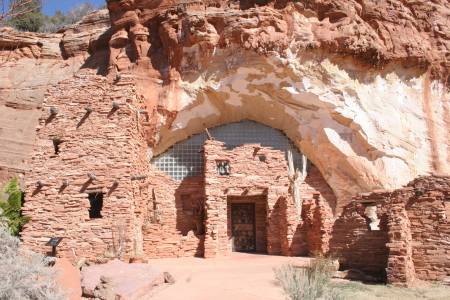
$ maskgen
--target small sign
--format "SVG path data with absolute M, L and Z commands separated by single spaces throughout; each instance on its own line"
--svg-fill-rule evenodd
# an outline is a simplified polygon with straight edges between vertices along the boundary
M 61 237 L 52 237 L 46 244 L 47 246 L 51 246 L 54 247 L 58 246 L 60 242 L 61 242 L 63 238 Z

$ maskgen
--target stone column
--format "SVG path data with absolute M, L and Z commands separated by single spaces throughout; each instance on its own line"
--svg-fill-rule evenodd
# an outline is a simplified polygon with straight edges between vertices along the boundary
M 392 206 L 389 210 L 388 215 L 388 235 L 389 241 L 387 245 L 389 251 L 388 264 L 386 269 L 387 275 L 387 282 L 394 285 L 407 286 L 411 284 L 415 279 L 415 270 L 412 258 L 412 245 L 411 224 L 405 208 L 405 203 L 402 199 L 407 199 L 407 195 L 401 190 L 397 194 L 393 196 L 393 201 Z
M 280 228 L 280 219 L 281 215 L 280 213 L 281 207 L 279 199 L 277 195 L 273 189 L 269 188 L 267 198 L 267 229 L 266 227 L 267 233 L 267 253 L 271 255 L 277 255 L 281 254 Z
M 206 210 L 205 227 L 204 258 L 213 258 L 217 256 L 218 252 L 218 224 L 217 226 L 219 216 L 219 212 L 215 206 L 216 201 L 211 195 L 207 195 L 205 201 Z
M 216 165 L 217 154 L 222 150 L 222 143 L 213 141 L 206 141 L 204 147 L 204 158 L 205 168 L 204 172 L 205 184 L 205 210 L 206 214 L 205 223 L 205 243 L 204 258 L 212 258 L 217 256 L 221 253 L 221 249 L 226 245 L 227 229 L 227 206 L 226 197 L 220 187 L 220 182 L 217 178 Z

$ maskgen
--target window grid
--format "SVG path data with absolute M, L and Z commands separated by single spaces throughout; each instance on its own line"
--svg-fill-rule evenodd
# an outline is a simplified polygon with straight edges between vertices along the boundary
M 229 150 L 245 144 L 261 144 L 262 147 L 268 147 L 285 152 L 286 158 L 289 149 L 293 152 L 294 166 L 301 170 L 302 161 L 301 154 L 295 145 L 281 131 L 253 121 L 246 120 L 240 122 L 227 124 L 215 127 L 209 130 L 212 136 L 216 139 L 225 143 L 225 147 Z M 155 167 L 164 172 L 176 180 L 182 180 L 187 177 L 202 175 L 204 163 L 203 158 L 203 145 L 207 138 L 206 133 L 199 133 L 183 141 L 176 143 L 165 152 L 153 158 L 151 162 Z

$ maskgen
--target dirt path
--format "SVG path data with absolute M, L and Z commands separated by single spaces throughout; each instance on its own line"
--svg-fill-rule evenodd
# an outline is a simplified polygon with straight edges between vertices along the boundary
M 159 290 L 151 299 L 158 300 L 263 300 L 280 300 L 285 299 L 280 288 L 275 283 L 273 269 L 289 262 L 306 263 L 310 260 L 306 258 L 274 256 L 238 253 L 234 253 L 231 257 L 213 259 L 191 258 L 165 259 L 151 260 L 149 263 L 163 271 L 168 271 L 174 276 L 176 283 Z

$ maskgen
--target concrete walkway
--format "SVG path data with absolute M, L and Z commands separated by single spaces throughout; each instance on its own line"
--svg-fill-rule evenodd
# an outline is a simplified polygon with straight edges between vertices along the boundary
M 158 300 L 268 300 L 281 300 L 285 298 L 280 287 L 276 285 L 273 269 L 289 262 L 294 262 L 297 264 L 307 264 L 310 259 L 306 258 L 263 255 L 255 254 L 233 253 L 231 257 L 226 257 L 213 259 L 191 258 L 164 259 L 150 260 L 149 263 L 163 271 L 168 271 L 173 275 L 176 281 L 175 285 L 166 285 L 157 291 L 151 299 Z

